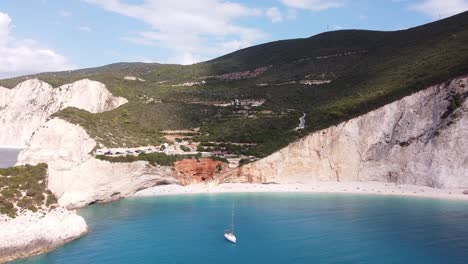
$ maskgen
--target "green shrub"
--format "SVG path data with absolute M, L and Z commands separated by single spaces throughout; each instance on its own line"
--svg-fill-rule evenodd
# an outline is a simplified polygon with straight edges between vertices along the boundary
M 58 202 L 56 196 L 51 193 L 49 195 L 49 192 L 46 200 L 46 206 L 49 207 L 52 205 L 58 204 L 56 203 Z
M 216 161 L 220 161 L 224 163 L 229 163 L 229 161 L 225 158 L 217 156 L 213 156 L 209 158 Z
M 23 197 L 23 198 L 19 200 L 18 199 L 17 206 L 21 208 L 26 209 L 31 206 L 34 205 L 34 202 L 32 198 L 28 197 Z
M 20 208 L 24 210 L 29 210 L 35 212 L 46 204 L 46 207 L 48 207 L 56 202 L 56 198 L 50 191 L 46 189 L 47 165 L 45 164 L 39 164 L 35 166 L 28 165 L 9 168 L 4 169 L 0 169 L 0 181 L 2 190 L 0 192 L 0 214 L 4 214 L 14 218 L 17 214 L 17 210 L 14 206 L 15 203 Z M 47 202 L 44 194 L 44 193 L 48 193 Z
M 182 151 L 186 152 L 190 152 L 191 150 L 189 147 L 182 145 L 180 147 Z
M 5 200 L 5 199 L 0 197 L 0 214 L 4 214 L 10 217 L 15 217 L 16 215 L 16 210 L 14 207 L 13 203 L 9 201 Z
M 246 158 L 244 158 L 240 160 L 239 165 L 242 166 L 249 164 L 251 162 L 250 159 Z
M 9 199 L 13 199 L 17 197 L 21 196 L 21 192 L 16 189 L 12 187 L 6 187 L 8 188 L 4 188 L 0 193 L 0 195 L 4 197 L 5 198 Z
M 33 212 L 37 212 L 38 210 L 39 209 L 35 206 L 37 205 L 31 204 L 30 204 L 25 208 L 28 210 Z
M 96 156 L 96 158 L 116 163 L 125 163 L 139 161 L 148 161 L 151 165 L 172 166 L 174 162 L 187 158 L 194 158 L 196 155 L 167 155 L 164 153 L 142 153 L 137 156 L 131 155 L 114 157 L 101 155 Z

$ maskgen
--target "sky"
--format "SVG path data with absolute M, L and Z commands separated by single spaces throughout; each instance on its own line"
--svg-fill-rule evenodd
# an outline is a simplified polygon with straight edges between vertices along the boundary
M 47 71 L 58 71 L 99 66 L 117 62 L 149 62 L 190 64 L 211 59 L 239 49 L 258 44 L 282 39 L 305 38 L 327 31 L 347 29 L 361 29 L 390 31 L 404 29 L 431 22 L 468 10 L 468 0 L 256 0 L 85 0 L 0 0 L 0 78 L 22 75 Z

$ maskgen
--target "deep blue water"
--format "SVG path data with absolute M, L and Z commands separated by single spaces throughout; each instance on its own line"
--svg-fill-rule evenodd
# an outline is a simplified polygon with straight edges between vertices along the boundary
M 257 263 L 440 263 L 468 263 L 468 203 L 427 199 L 372 196 L 321 194 L 224 194 L 220 195 L 203 195 L 148 198 L 132 198 L 105 205 L 94 205 L 80 211 L 90 226 L 91 232 L 86 236 L 48 254 L 15 263 L 114 263 L 234 263 L 238 264 Z M 236 211 L 236 232 L 238 244 L 230 244 L 224 240 L 223 231 L 230 226 L 231 205 L 234 200 Z

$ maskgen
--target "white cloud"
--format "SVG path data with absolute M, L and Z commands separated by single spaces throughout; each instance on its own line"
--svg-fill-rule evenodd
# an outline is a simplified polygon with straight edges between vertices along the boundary
M 86 32 L 91 32 L 92 30 L 90 27 L 86 26 L 80 26 L 77 28 L 79 31 Z
M 267 9 L 265 13 L 267 17 L 271 18 L 270 19 L 273 23 L 282 22 L 283 20 L 283 16 L 281 12 L 279 11 L 277 7 L 272 7 L 268 9 Z
M 200 58 L 210 58 L 231 51 L 234 42 L 242 44 L 241 48 L 254 44 L 260 40 L 266 38 L 267 34 L 258 29 L 239 25 L 236 20 L 245 17 L 260 16 L 265 15 L 263 10 L 228 1 L 218 0 L 180 0 L 176 1 L 158 0 L 145 0 L 138 3 L 130 4 L 120 0 L 83 0 L 86 2 L 100 6 L 109 11 L 140 20 L 151 26 L 151 30 L 141 32 L 136 35 L 123 37 L 124 39 L 136 44 L 159 46 L 170 49 L 174 53 L 172 58 L 179 58 L 181 62 L 196 61 Z
M 2 46 L 7 42 L 9 41 L 11 19 L 7 14 L 0 12 L 0 46 Z
M 165 59 L 165 63 L 178 63 L 184 65 L 190 65 L 206 59 L 207 58 L 197 57 L 189 52 L 185 52 L 173 57 L 171 57 L 166 60 Z
M 411 6 L 411 9 L 419 11 L 424 13 L 434 18 L 442 18 L 454 15 L 462 12 L 468 10 L 468 0 L 427 0 L 421 3 Z
M 64 10 L 61 10 L 59 13 L 60 16 L 63 17 L 68 17 L 72 16 L 72 13 L 68 11 Z
M 279 0 L 285 5 L 294 8 L 301 9 L 305 9 L 314 11 L 318 11 L 325 10 L 327 9 L 340 7 L 344 5 L 343 1 L 337 0 Z
M 41 48 L 34 40 L 17 40 L 12 36 L 11 31 L 13 27 L 11 24 L 12 21 L 8 14 L 0 12 L 0 78 L 9 77 L 47 71 L 57 71 L 70 69 L 74 67 L 69 63 L 65 57 L 49 49 Z

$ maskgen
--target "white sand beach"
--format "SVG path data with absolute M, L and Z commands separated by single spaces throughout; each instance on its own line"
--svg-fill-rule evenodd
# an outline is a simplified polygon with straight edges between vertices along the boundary
M 233 183 L 222 184 L 218 185 L 210 183 L 206 184 L 198 184 L 186 186 L 174 185 L 163 185 L 150 188 L 138 192 L 133 196 L 155 196 L 176 195 L 193 194 L 216 193 L 258 193 L 271 192 L 294 193 L 340 193 L 363 194 L 393 195 L 398 196 L 406 196 L 456 200 L 463 200 L 468 201 L 468 195 L 463 193 L 465 189 L 439 189 L 422 186 L 410 185 L 403 185 L 390 183 L 374 182 L 319 182 L 311 184 L 255 184 Z

